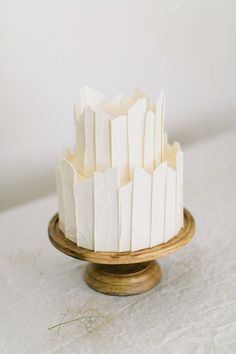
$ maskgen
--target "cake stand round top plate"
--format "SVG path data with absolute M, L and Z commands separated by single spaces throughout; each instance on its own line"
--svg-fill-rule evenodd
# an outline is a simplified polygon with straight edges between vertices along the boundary
M 188 243 L 192 238 L 195 231 L 195 223 L 192 216 L 188 210 L 184 209 L 184 226 L 177 235 L 165 243 L 163 243 L 154 247 L 140 250 L 133 252 L 98 252 L 80 247 L 65 237 L 64 233 L 59 228 L 59 219 L 57 214 L 52 218 L 49 224 L 48 229 L 49 238 L 52 244 L 59 250 L 69 256 L 93 263 L 102 264 L 127 264 L 145 262 L 156 259 L 169 254 Z

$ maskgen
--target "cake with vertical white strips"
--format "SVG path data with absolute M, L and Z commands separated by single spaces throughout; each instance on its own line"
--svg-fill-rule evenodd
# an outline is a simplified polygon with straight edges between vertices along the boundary
M 75 106 L 75 146 L 72 152 L 66 149 L 61 152 L 56 170 L 56 179 L 59 204 L 59 227 L 67 238 L 81 247 L 99 252 L 122 252 L 135 251 L 156 246 L 167 242 L 177 234 L 183 226 L 183 153 L 178 142 L 169 145 L 164 129 L 165 95 L 161 93 L 154 105 L 145 94 L 137 90 L 128 98 L 123 95 L 119 95 L 107 102 L 103 95 L 95 90 L 85 86 L 81 91 L 79 101 Z

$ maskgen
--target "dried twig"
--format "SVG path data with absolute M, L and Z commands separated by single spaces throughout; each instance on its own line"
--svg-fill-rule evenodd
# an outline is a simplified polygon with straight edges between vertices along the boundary
M 49 330 L 59 327 L 63 325 L 64 325 L 74 322 L 85 319 L 89 318 L 90 319 L 95 318 L 99 318 L 103 317 L 101 318 L 105 317 L 101 315 L 89 315 L 87 316 L 83 316 L 70 320 L 63 322 L 60 323 L 50 327 L 47 329 Z

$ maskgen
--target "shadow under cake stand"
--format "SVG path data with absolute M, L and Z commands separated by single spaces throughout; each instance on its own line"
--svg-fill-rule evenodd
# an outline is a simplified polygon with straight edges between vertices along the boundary
M 184 208 L 184 226 L 177 235 L 165 243 L 152 247 L 133 252 L 97 252 L 80 247 L 65 237 L 64 233 L 59 228 L 59 219 L 57 214 L 53 217 L 49 223 L 48 230 L 49 238 L 52 244 L 60 251 L 72 257 L 89 262 L 85 274 L 85 280 L 88 285 L 95 290 L 102 293 L 112 295 L 130 295 L 139 294 L 147 291 L 159 283 L 161 276 L 160 266 L 155 260 L 160 257 L 165 256 L 175 251 L 179 248 L 187 244 L 192 238 L 195 231 L 195 223 L 193 218 L 189 211 Z

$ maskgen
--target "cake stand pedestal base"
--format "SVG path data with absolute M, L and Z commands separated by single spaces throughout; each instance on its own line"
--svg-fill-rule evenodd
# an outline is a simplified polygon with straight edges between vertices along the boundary
M 57 214 L 53 217 L 49 223 L 48 230 L 49 238 L 52 244 L 59 250 L 69 256 L 89 262 L 85 275 L 85 281 L 91 288 L 99 292 L 110 295 L 132 295 L 142 293 L 154 287 L 160 281 L 161 275 L 160 267 L 155 260 L 160 257 L 166 256 L 174 252 L 178 249 L 186 245 L 192 238 L 195 231 L 195 223 L 193 218 L 189 211 L 184 208 L 184 225 L 177 235 L 165 243 L 153 247 L 131 252 L 97 252 L 81 247 L 67 239 L 59 227 L 59 219 Z
M 101 293 L 112 295 L 116 295 L 120 296 L 125 295 L 132 295 L 139 294 L 145 292 L 149 290 L 158 284 L 161 278 L 161 272 L 159 264 L 155 261 L 148 261 L 150 262 L 145 262 L 133 264 L 109 265 L 110 264 L 96 264 L 90 263 L 87 267 L 85 275 L 85 280 L 88 285 L 93 289 Z

